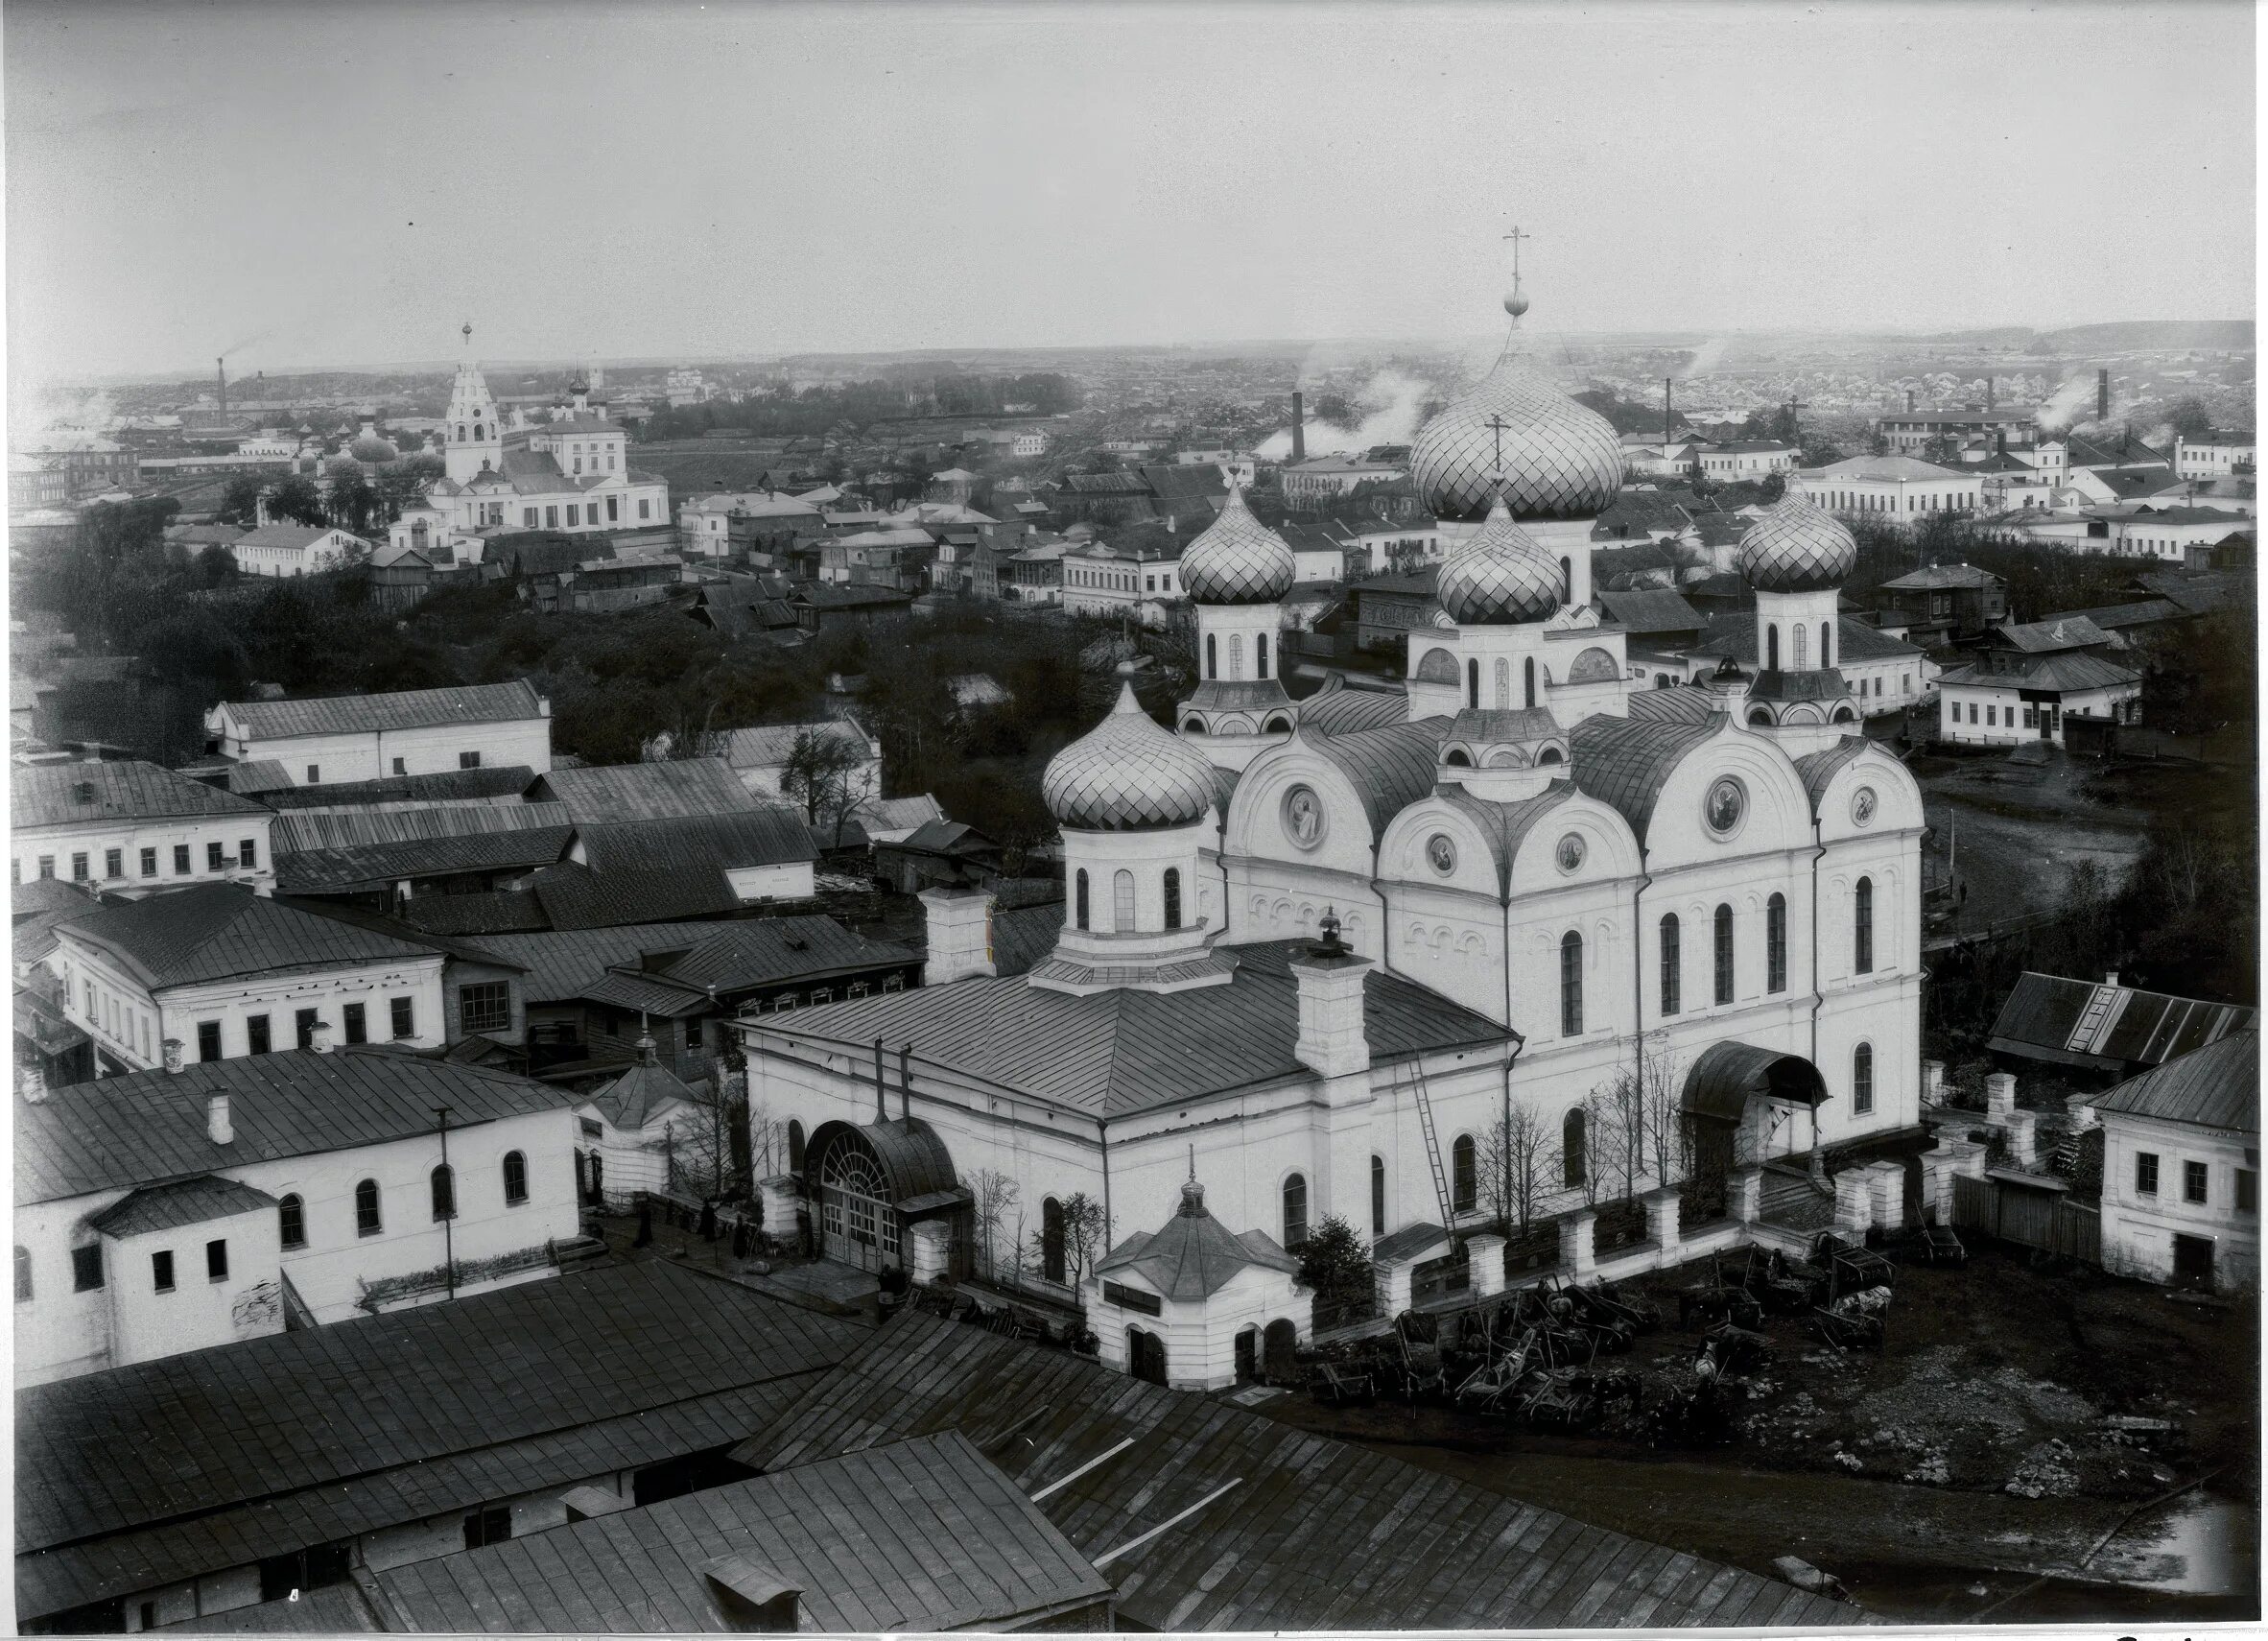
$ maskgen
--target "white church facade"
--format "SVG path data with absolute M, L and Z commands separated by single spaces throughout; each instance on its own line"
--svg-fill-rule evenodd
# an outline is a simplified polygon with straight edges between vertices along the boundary
M 1410 469 L 1448 538 L 1434 627 L 1413 632 L 1403 689 L 1288 696 L 1275 654 L 1296 559 L 1235 492 L 1182 561 L 1197 618 L 1199 682 L 1168 731 L 1122 693 L 1116 710 L 1049 765 L 1043 794 L 1062 832 L 1068 895 L 1058 945 L 1021 974 L 999 973 L 983 894 L 933 890 L 929 983 L 922 989 L 742 1022 L 754 1102 L 803 1135 L 801 1177 L 770 1187 L 782 1202 L 803 1192 L 822 1253 L 927 1278 L 1037 1241 L 1036 1273 L 1082 1298 L 1108 1362 L 1178 1385 L 1221 1383 L 1222 1342 L 1194 1323 L 1217 1292 L 1236 1299 L 1239 1346 L 1275 1321 L 1310 1329 L 1288 1255 L 1329 1215 L 1396 1254 L 1446 1251 L 1500 1211 L 1504 1123 L 1541 1135 L 1530 1210 L 1543 1217 L 1756 1164 L 1912 1130 L 1920 1123 L 1921 794 L 1902 763 L 1863 737 L 1860 706 L 1836 666 L 1835 589 L 1855 557 L 1849 531 L 1798 493 L 1760 516 L 1741 545 L 1766 664 L 1656 690 L 1590 595 L 1590 527 L 1624 477 L 1612 427 L 1553 386 L 1524 351 L 1514 290 L 1512 338 L 1489 375 L 1419 432 Z M 1648 1114 L 1690 1140 L 1613 1166 L 1597 1096 L 1637 1070 L 1667 1099 Z M 1078 1196 L 1108 1216 L 1091 1257 L 1061 1217 Z M 1022 1227 L 988 1223 L 1002 1178 L 1015 1182 Z
M 468 358 L 459 366 L 441 428 L 444 474 L 431 483 L 421 503 L 406 509 L 390 529 L 390 545 L 421 553 L 437 563 L 479 563 L 494 535 L 532 531 L 583 535 L 671 526 L 666 480 L 630 467 L 627 431 L 592 401 L 589 380 L 579 374 L 569 388 L 569 400 L 537 422 L 517 412 L 508 425 L 476 362 Z

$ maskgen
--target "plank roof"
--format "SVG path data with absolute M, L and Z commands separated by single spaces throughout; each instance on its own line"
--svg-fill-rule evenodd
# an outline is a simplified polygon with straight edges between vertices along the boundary
M 1027 1621 L 1105 1601 L 1112 1586 L 1007 1477 L 957 1432 L 938 1431 L 463 1554 L 395 1567 L 375 1577 L 382 1601 L 416 1631 L 734 1632 L 749 1627 L 721 1602 L 717 1580 L 751 1581 L 749 1596 L 793 1587 L 805 1628 L 832 1632 L 1020 1628 Z
M 570 822 L 565 806 L 555 802 L 461 802 L 290 810 L 278 816 L 272 830 L 272 850 L 279 856 L 306 850 L 343 848 L 562 826 Z
M 1075 1357 L 912 1312 L 902 1313 L 807 1394 L 793 1413 L 736 1452 L 773 1474 L 910 1436 L 957 1430 L 1037 1502 L 1064 1537 L 1117 1583 L 1119 1611 L 1135 1627 L 1161 1630 L 1652 1628 L 1784 1624 L 1809 1628 L 1863 1623 L 1862 1611 L 1761 1576 L 1653 1545 L 1216 1400 L 1138 1382 Z
M 1020 977 L 982 977 L 763 1017 L 766 1033 L 865 1049 L 878 1037 L 910 1045 L 913 1058 L 1094 1117 L 1107 1119 L 1247 1087 L 1312 1076 L 1293 1053 L 1298 1030 L 1297 987 L 1288 961 L 1303 942 L 1281 941 L 1215 948 L 1238 963 L 1231 983 L 1168 993 L 1114 989 L 1084 996 L 1032 987 Z M 1411 981 L 1374 969 L 1365 976 L 1365 1030 L 1376 1061 L 1502 1043 L 1504 1029 Z
M 556 769 L 538 778 L 529 795 L 533 798 L 556 800 L 577 824 L 616 822 L 732 813 L 749 810 L 757 805 L 747 789 L 721 761 L 711 758 L 689 758 L 621 765 Z
M 2129 1114 L 2256 1135 L 2259 1129 L 2260 1073 L 2258 1033 L 2248 1027 L 2168 1060 L 2119 1084 L 2090 1102 L 2098 1113 Z
M 163 819 L 265 815 L 263 805 L 145 761 L 124 760 L 16 766 L 10 773 L 12 827 L 18 828 L 108 821 L 123 819 Z
M 376 963 L 407 963 L 437 955 L 436 948 L 315 916 L 257 894 L 242 884 L 213 883 L 99 907 L 64 926 L 63 936 L 96 948 L 125 966 L 143 987 L 154 990 L 285 970 L 310 970 Z
M 1987 1044 L 1997 1052 L 2115 1072 L 2161 1064 L 2237 1032 L 2256 1028 L 2257 1011 L 2249 1007 L 2188 999 L 2114 985 L 2026 970 L 2000 1008 Z
M 294 1050 L 186 1064 L 178 1074 L 154 1070 L 52 1087 L 42 1101 L 20 1103 L 15 1115 L 15 1178 L 17 1205 L 166 1181 L 267 1161 L 393 1141 L 432 1132 L 434 1106 L 450 1104 L 453 1123 L 463 1125 L 560 1107 L 568 1101 L 560 1091 L 523 1077 L 371 1048 L 328 1052 Z M 215 1094 L 230 1097 L 233 1139 L 221 1145 L 207 1135 L 207 1105 Z
M 744 806 L 736 812 L 670 816 L 645 820 L 578 824 L 577 839 L 590 868 L 596 873 L 719 871 L 811 861 L 816 857 L 808 827 L 799 811 L 785 805 Z M 739 784 L 723 767 L 712 764 L 718 775 L 739 789 Z
M 771 1386 L 807 1389 L 861 1341 L 865 1330 L 657 1260 L 570 1274 L 432 1305 L 244 1341 L 18 1391 L 18 1613 L 27 1616 L 245 1562 L 263 1556 L 722 1443 L 733 1420 L 776 1410 L 784 1396 L 748 1393 Z
M 545 704 L 529 682 L 523 679 L 503 683 L 350 696 L 224 702 L 218 708 L 255 741 L 312 735 L 353 734 L 446 725 L 517 721 L 545 717 Z

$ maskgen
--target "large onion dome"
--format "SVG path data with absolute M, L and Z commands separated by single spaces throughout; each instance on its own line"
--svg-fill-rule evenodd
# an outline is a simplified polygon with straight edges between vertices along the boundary
M 1202 753 L 1153 722 L 1136 701 L 1130 685 L 1124 685 L 1113 710 L 1092 730 L 1051 759 L 1043 777 L 1043 799 L 1060 826 L 1084 831 L 1140 830 L 1191 824 L 1209 818 L 1216 797 L 1212 765 Z
M 1797 488 L 1792 476 L 1784 498 L 1761 514 L 1740 539 L 1740 563 L 1743 576 L 1757 590 L 1779 593 L 1822 591 L 1839 586 L 1853 570 L 1857 550 L 1850 531 L 1829 512 L 1812 502 Z
M 1291 549 L 1277 533 L 1261 523 L 1248 508 L 1240 487 L 1232 485 L 1218 517 L 1196 537 L 1181 558 L 1182 584 L 1194 602 L 1207 605 L 1252 605 L 1278 602 L 1297 580 L 1297 560 Z
M 1503 497 L 1497 498 L 1480 531 L 1441 567 L 1436 581 L 1436 599 L 1457 626 L 1516 624 L 1546 619 L 1561 606 L 1563 583 L 1560 566 L 1547 551 L 1515 522 Z
M 1416 488 L 1438 517 L 1471 520 L 1481 516 L 1500 490 L 1519 519 L 1591 518 L 1612 503 L 1627 469 L 1618 436 L 1605 416 L 1574 401 L 1528 356 L 1516 324 L 1497 364 L 1482 380 L 1424 426 L 1412 448 L 1410 470 Z M 1526 306 L 1524 294 L 1506 300 L 1507 311 Z

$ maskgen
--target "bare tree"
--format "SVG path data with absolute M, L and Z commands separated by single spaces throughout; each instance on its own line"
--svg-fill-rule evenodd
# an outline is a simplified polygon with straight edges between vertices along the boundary
M 1508 1230 L 1524 1229 L 1532 1221 L 1536 1208 L 1551 1189 L 1550 1170 L 1553 1156 L 1548 1127 L 1532 1107 L 1515 1104 L 1509 1121 L 1500 1120 L 1493 1126 L 1490 1139 L 1496 1165 L 1483 1181 L 1484 1205 L 1492 1218 Z
M 857 806 L 875 795 L 865 751 L 855 731 L 834 725 L 808 725 L 798 728 L 781 774 L 781 793 L 803 807 L 808 826 L 829 825 L 839 845 L 842 828 Z
M 997 1277 L 1004 1230 L 1012 1217 L 1020 1227 L 1021 1218 L 1017 1211 L 1021 1189 L 1013 1178 L 996 1170 L 981 1169 L 972 1177 L 973 1216 L 977 1244 L 976 1252 L 981 1272 L 988 1278 Z M 1006 1243 L 1013 1249 L 1016 1237 L 1009 1236 Z
M 1683 1092 L 1673 1058 L 1667 1050 L 1664 1033 L 1654 1033 L 1640 1037 L 1636 1047 L 1635 1072 L 1654 1183 L 1666 1186 L 1689 1177 L 1692 1163 L 1690 1126 L 1683 1107 Z
M 1079 1191 L 1060 1202 L 1061 1255 L 1066 1283 L 1075 1291 L 1082 1285 L 1085 1274 L 1107 1247 L 1109 1222 L 1099 1201 Z M 1029 1258 L 1045 1273 L 1050 1262 L 1047 1231 L 1044 1227 L 1030 1238 Z

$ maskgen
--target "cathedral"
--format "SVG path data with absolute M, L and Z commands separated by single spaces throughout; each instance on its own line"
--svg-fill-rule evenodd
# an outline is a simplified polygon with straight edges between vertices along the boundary
M 437 565 L 482 562 L 489 537 L 538 530 L 577 535 L 670 526 L 666 481 L 629 467 L 627 431 L 592 401 L 590 381 L 579 373 L 570 387 L 568 403 L 555 407 L 548 420 L 532 421 L 518 413 L 508 426 L 477 363 L 467 357 L 457 369 L 442 425 L 444 474 L 431 483 L 421 503 L 406 509 L 390 530 L 390 546 L 420 552 Z
M 1295 701 L 1281 681 L 1282 602 L 1296 581 L 1293 551 L 1233 493 L 1181 562 L 1196 618 L 1199 680 L 1169 730 L 1122 692 L 1113 711 L 1048 766 L 1043 796 L 1061 829 L 1067 897 L 1051 952 L 1004 964 L 982 893 L 931 890 L 927 986 L 742 1023 L 753 1105 L 790 1128 L 795 1176 L 767 1184 L 767 1214 L 802 1208 L 827 1256 L 927 1275 L 1003 1268 L 1082 1298 L 1107 1361 L 1180 1385 L 1226 1383 L 1258 1329 L 1308 1330 L 1290 1256 L 1327 1216 L 1369 1238 L 1382 1272 L 1448 1250 L 1505 1213 L 1512 1133 L 1522 1134 L 1524 1220 L 1672 1187 L 1720 1192 L 1729 1172 L 1919 1125 L 1922 798 L 1903 764 L 1861 734 L 1861 710 L 1836 665 L 1837 588 L 1856 556 L 1850 533 L 1792 487 L 1740 543 L 1760 637 L 1759 666 L 1658 688 L 1591 597 L 1590 525 L 1621 486 L 1625 460 L 1611 425 L 1563 392 L 1528 354 L 1516 284 L 1507 345 L 1491 371 L 1418 433 L 1410 468 L 1447 536 L 1433 626 L 1413 630 L 1399 688 L 1336 687 Z M 1618 1082 L 1646 1094 L 1678 1146 L 1600 1133 L 1600 1096 Z

